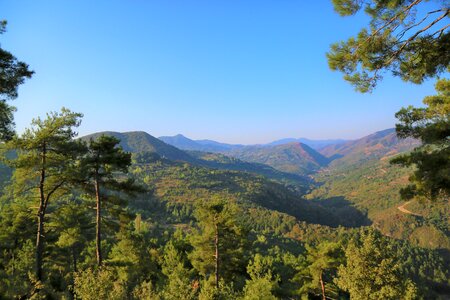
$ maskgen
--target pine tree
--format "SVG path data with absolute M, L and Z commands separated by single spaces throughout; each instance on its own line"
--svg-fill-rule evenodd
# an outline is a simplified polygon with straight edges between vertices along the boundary
M 396 252 L 392 244 L 387 242 L 386 238 L 382 236 L 379 232 L 373 229 L 367 229 L 362 231 L 360 235 L 352 240 L 345 250 L 346 264 L 338 267 L 338 276 L 335 281 L 338 287 L 350 293 L 351 298 L 356 300 L 385 299 L 416 299 L 416 288 L 413 282 L 405 277 L 399 260 L 396 256 Z
M 447 1 L 437 1 L 431 5 L 426 5 L 430 1 L 412 0 L 387 0 L 383 1 L 375 0 L 366 1 L 356 0 L 332 0 L 336 12 L 343 16 L 354 15 L 362 10 L 370 19 L 368 28 L 363 28 L 357 35 L 345 41 L 333 44 L 330 51 L 327 55 L 330 68 L 334 70 L 338 70 L 345 74 L 344 79 L 348 81 L 359 91 L 364 92 L 371 91 L 382 77 L 381 71 L 390 71 L 394 76 L 398 76 L 407 81 L 419 84 L 428 78 L 432 78 L 449 71 L 450 56 L 448 50 L 450 46 L 450 33 L 448 23 L 450 8 Z
M 222 199 L 218 198 L 207 202 L 203 202 L 199 204 L 195 214 L 198 221 L 199 227 L 198 231 L 192 236 L 192 244 L 195 250 L 189 255 L 194 267 L 205 279 L 213 275 L 215 288 L 219 289 L 220 278 L 224 278 L 227 282 L 231 282 L 233 278 L 233 273 L 241 273 L 245 270 L 243 252 L 245 245 L 245 230 L 240 226 L 236 216 L 236 208 L 234 204 L 227 203 Z
M 303 284 L 300 290 L 301 293 L 310 292 L 314 292 L 321 291 L 317 294 L 320 294 L 323 300 L 327 299 L 327 294 L 337 294 L 336 288 L 332 283 L 332 279 L 339 264 L 341 263 L 343 254 L 340 245 L 337 243 L 324 241 L 315 246 L 306 245 L 307 254 L 306 257 L 307 266 L 296 276 Z M 330 287 L 326 288 L 329 283 Z
M 28 129 L 20 136 L 15 138 L 7 144 L 7 149 L 16 151 L 17 158 L 7 161 L 9 165 L 15 168 L 13 177 L 14 193 L 23 197 L 29 197 L 29 199 L 38 199 L 37 214 L 37 231 L 35 252 L 36 260 L 35 276 L 37 281 L 43 281 L 43 264 L 46 216 L 50 201 L 67 192 L 65 188 L 72 185 L 75 172 L 77 159 L 83 150 L 83 146 L 73 139 L 76 135 L 72 128 L 79 126 L 82 115 L 63 108 L 60 113 L 55 112 L 48 114 L 46 119 L 37 118 L 32 121 L 32 127 Z
M 29 70 L 29 66 L 25 63 L 20 61 L 9 52 L 0 47 L 0 141 L 10 140 L 13 136 L 14 130 L 13 114 L 16 109 L 10 105 L 5 101 L 17 98 L 19 85 L 24 83 L 25 79 L 30 78 L 34 72 Z M 6 21 L 2 20 L 0 23 L 0 35 L 6 31 Z
M 250 276 L 251 280 L 246 280 L 246 284 L 244 288 L 243 300 L 273 300 L 278 299 L 273 295 L 273 291 L 278 288 L 277 279 L 273 271 L 273 265 L 274 261 L 273 257 L 269 256 L 263 256 L 257 253 L 249 264 L 247 268 L 247 272 Z
M 96 140 L 90 140 L 87 146 L 87 154 L 81 159 L 81 176 L 82 188 L 95 197 L 96 207 L 96 255 L 97 263 L 100 267 L 103 262 L 103 256 L 101 247 L 102 243 L 102 212 L 104 204 L 108 204 L 110 209 L 115 210 L 121 213 L 121 208 L 126 204 L 123 198 L 119 196 L 114 192 L 124 192 L 132 194 L 143 190 L 136 185 L 132 179 L 125 179 L 122 175 L 128 173 L 128 169 L 131 164 L 131 154 L 125 152 L 118 146 L 120 141 L 116 138 L 111 136 L 102 135 Z
M 406 199 L 410 199 L 416 196 L 423 198 L 434 200 L 440 198 L 445 199 L 450 197 L 450 80 L 446 79 L 441 79 L 436 84 L 437 95 L 426 97 L 423 102 L 427 106 L 422 108 L 417 108 L 410 106 L 407 108 L 402 108 L 396 115 L 400 122 L 396 126 L 397 135 L 402 138 L 415 138 L 421 140 L 422 145 L 414 149 L 412 152 L 400 155 L 391 161 L 391 163 L 407 166 L 413 165 L 416 167 L 410 178 L 411 185 L 401 190 L 401 195 Z
M 169 241 L 164 248 L 164 254 L 162 266 L 162 272 L 167 277 L 166 284 L 162 293 L 164 299 L 168 300 L 187 299 L 185 300 L 195 299 L 196 293 L 198 292 L 193 277 L 193 272 L 186 267 L 186 261 L 182 254 L 177 249 L 172 241 Z

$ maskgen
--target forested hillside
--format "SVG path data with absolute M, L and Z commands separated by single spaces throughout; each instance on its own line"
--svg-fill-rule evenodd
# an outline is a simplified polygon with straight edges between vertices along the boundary
M 88 141 L 91 139 L 96 139 L 101 136 L 104 135 L 112 136 L 118 138 L 120 141 L 120 145 L 125 151 L 133 153 L 140 153 L 144 152 L 155 153 L 160 156 L 166 158 L 176 161 L 195 162 L 195 159 L 183 151 L 182 151 L 177 148 L 167 144 L 145 132 L 139 131 L 134 132 L 128 132 L 124 133 L 116 132 L 101 132 L 82 137 L 83 140 Z
M 289 143 L 285 144 L 272 146 L 248 146 L 227 152 L 227 154 L 245 161 L 261 163 L 269 165 L 278 170 L 289 173 L 300 175 L 307 175 L 312 173 L 327 165 L 330 160 L 313 149 L 306 145 L 301 143 Z
M 338 207 L 343 202 L 349 203 L 362 212 L 367 212 L 369 219 L 373 222 L 373 226 L 385 234 L 396 238 L 408 240 L 414 244 L 424 247 L 450 250 L 449 199 L 444 199 L 431 203 L 415 201 L 411 203 L 401 199 L 399 190 L 407 184 L 412 169 L 403 168 L 390 164 L 390 160 L 402 152 L 410 151 L 420 143 L 413 139 L 402 140 L 397 138 L 394 130 L 389 129 L 345 144 L 337 147 L 327 147 L 320 151 L 333 157 L 342 156 L 332 161 L 328 167 L 323 169 L 314 176 L 318 183 L 318 187 L 309 194 L 308 198 L 330 207 Z
M 240 171 L 261 175 L 285 184 L 298 191 L 303 193 L 311 188 L 312 182 L 310 178 L 300 175 L 280 171 L 265 164 L 243 161 L 223 154 L 199 151 L 184 151 L 165 143 L 145 132 L 126 132 L 122 133 L 116 132 L 101 132 L 82 137 L 81 140 L 88 141 L 91 139 L 96 139 L 102 135 L 113 136 L 119 138 L 121 147 L 125 150 L 134 153 L 137 161 L 144 161 L 159 158 L 167 159 L 180 162 L 186 162 L 198 166 L 218 169 Z

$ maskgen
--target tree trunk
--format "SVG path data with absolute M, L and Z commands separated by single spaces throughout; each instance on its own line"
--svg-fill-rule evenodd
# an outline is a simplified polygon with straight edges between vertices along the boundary
M 42 159 L 42 163 L 40 175 L 39 188 L 40 200 L 37 217 L 38 217 L 38 224 L 36 242 L 36 254 L 35 252 L 36 260 L 36 272 L 35 274 L 38 281 L 42 281 L 43 275 L 43 270 L 42 266 L 43 262 L 44 242 L 44 236 L 45 232 L 44 228 L 45 206 L 45 200 L 44 187 L 46 175 L 46 147 L 45 142 L 43 146 Z
M 101 207 L 100 190 L 98 178 L 98 176 L 96 176 L 95 181 L 96 205 L 96 256 L 98 265 L 101 266 L 102 264 L 101 243 Z
M 326 300 L 325 291 L 325 287 L 322 276 L 322 271 L 320 274 L 320 281 L 322 292 L 322 299 L 325 300 Z
M 40 204 L 38 215 L 38 225 L 36 241 L 36 254 L 35 252 L 36 260 L 36 274 L 35 274 L 38 281 L 42 281 L 43 273 L 42 269 L 44 245 L 43 246 L 44 230 L 44 216 L 43 209 Z
M 216 222 L 215 227 L 215 285 L 218 290 L 219 287 L 219 234 L 218 225 Z

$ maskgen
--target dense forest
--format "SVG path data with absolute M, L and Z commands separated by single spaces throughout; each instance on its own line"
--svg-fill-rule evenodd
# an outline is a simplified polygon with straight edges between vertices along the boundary
M 265 145 L 233 145 L 206 140 L 194 141 L 182 136 L 156 138 L 145 132 L 101 132 L 81 137 L 76 133 L 82 124 L 83 114 L 66 108 L 33 119 L 29 127 L 19 134 L 14 131 L 14 108 L 9 101 L 18 98 L 18 87 L 35 74 L 29 66 L 0 47 L 0 299 L 264 299 L 449 299 L 450 295 L 450 159 L 450 80 L 441 78 L 436 81 L 436 95 L 426 97 L 422 108 L 408 107 L 397 112 L 398 126 L 355 140 L 302 141 L 296 140 L 279 141 Z M 333 45 L 327 56 L 331 69 L 343 72 L 345 79 L 362 92 L 372 91 L 382 78 L 378 73 L 387 69 L 406 81 L 418 83 L 446 72 L 450 61 L 448 26 L 426 36 L 420 35 L 450 13 L 448 5 L 426 15 L 440 14 L 428 28 L 411 35 L 405 33 L 423 24 L 410 16 L 420 1 L 369 1 L 333 0 L 335 10 L 344 17 L 363 9 L 371 17 L 370 31 L 365 29 L 355 38 Z M 0 35 L 6 31 L 6 20 L 0 23 Z

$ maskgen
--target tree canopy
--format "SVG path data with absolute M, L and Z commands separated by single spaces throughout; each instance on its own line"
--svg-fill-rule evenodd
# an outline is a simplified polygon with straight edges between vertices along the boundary
M 50 201 L 68 192 L 62 188 L 72 185 L 75 163 L 80 151 L 80 143 L 73 139 L 76 135 L 73 128 L 79 126 L 82 115 L 63 108 L 60 114 L 56 112 L 47 114 L 47 118 L 43 120 L 39 118 L 33 120 L 31 128 L 27 129 L 20 137 L 16 137 L 7 144 L 7 149 L 16 151 L 17 158 L 7 161 L 9 165 L 15 168 L 13 179 L 13 188 L 16 195 L 32 200 L 38 199 L 37 214 L 37 226 L 36 247 L 35 251 L 36 259 L 35 280 L 43 281 L 44 242 L 46 234 L 45 228 L 48 209 Z
M 396 126 L 396 130 L 399 137 L 404 138 L 410 137 L 422 140 L 422 146 L 416 148 L 410 153 L 404 154 L 392 160 L 392 162 L 400 165 L 407 166 L 416 165 L 415 171 L 410 177 L 411 184 L 400 192 L 404 198 L 409 199 L 415 196 L 421 196 L 430 199 L 435 199 L 439 197 L 448 197 L 450 193 L 450 80 L 441 79 L 436 84 L 437 95 L 425 97 L 423 101 L 425 107 L 421 108 L 417 108 L 410 106 L 406 108 L 402 108 L 396 115 L 400 122 Z
M 18 88 L 27 78 L 31 78 L 34 72 L 30 70 L 27 64 L 18 60 L 13 54 L 3 49 L 0 45 L 0 140 L 8 140 L 12 138 L 14 131 L 13 115 L 15 108 L 9 105 L 6 101 L 14 99 L 18 97 Z M 6 30 L 6 26 L 7 22 L 4 20 L 0 20 L 0 34 L 3 34 Z
M 448 1 L 436 1 L 431 5 L 426 3 L 431 1 L 417 0 L 408 0 L 404 1 L 392 0 L 332 0 L 336 12 L 343 16 L 351 16 L 362 10 L 370 17 L 370 22 L 367 28 L 363 28 L 356 36 L 332 45 L 330 51 L 327 55 L 330 68 L 344 73 L 344 78 L 348 81 L 360 92 L 366 92 L 371 91 L 382 77 L 381 71 L 388 71 L 406 81 L 421 84 L 425 79 L 434 77 L 449 70 L 450 56 L 450 26 L 449 22 L 450 10 L 450 5 Z

